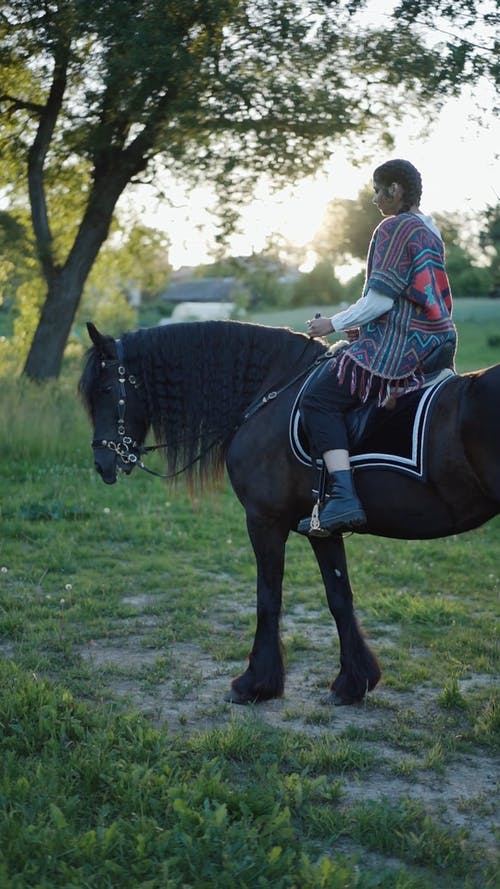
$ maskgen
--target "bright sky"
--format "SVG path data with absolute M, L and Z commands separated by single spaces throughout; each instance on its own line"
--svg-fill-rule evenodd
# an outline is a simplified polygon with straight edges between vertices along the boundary
M 256 192 L 254 201 L 242 213 L 241 234 L 232 238 L 229 252 L 233 255 L 245 255 L 263 248 L 269 235 L 277 233 L 298 246 L 307 245 L 319 228 L 327 204 L 335 198 L 354 198 L 363 186 L 371 182 L 373 168 L 391 157 L 406 157 L 420 170 L 423 180 L 422 209 L 426 212 L 472 213 L 500 201 L 500 120 L 492 113 L 478 122 L 476 101 L 466 94 L 459 99 L 449 101 L 437 119 L 425 120 L 423 114 L 407 122 L 396 135 L 394 150 L 388 152 L 384 145 L 371 162 L 355 168 L 345 152 L 339 148 L 324 172 L 274 195 L 264 183 Z M 198 188 L 187 195 L 179 185 L 169 186 L 169 204 L 153 199 L 151 190 L 145 188 L 134 191 L 134 212 L 139 214 L 143 223 L 167 231 L 171 241 L 170 260 L 174 268 L 213 261 L 210 251 L 213 246 L 213 219 L 209 211 L 214 199 L 210 191 Z M 494 87 L 484 83 L 479 94 L 481 106 L 494 107 Z M 371 16 L 384 16 L 393 4 L 390 0 L 379 0 L 372 4 Z

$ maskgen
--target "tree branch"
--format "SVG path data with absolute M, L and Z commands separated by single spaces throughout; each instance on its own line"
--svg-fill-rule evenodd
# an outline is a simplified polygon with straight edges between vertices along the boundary
M 221 131 L 231 132 L 244 134 L 249 132 L 262 133 L 273 130 L 298 136 L 312 137 L 320 135 L 325 136 L 331 136 L 334 131 L 332 120 L 328 119 L 307 120 L 301 121 L 296 118 L 274 117 L 267 116 L 259 119 L 250 118 L 234 120 L 221 115 L 217 118 L 204 120 L 203 128 L 209 133 Z M 338 133 L 338 119 L 335 119 L 335 125 Z
M 9 102 L 10 106 L 7 111 L 27 110 L 39 116 L 44 111 L 44 106 L 31 102 L 20 99 L 8 94 L 4 94 L 0 96 L 0 103 L 5 102 Z
M 66 43 L 60 44 L 56 52 L 52 83 L 46 104 L 40 108 L 39 121 L 36 135 L 28 154 L 28 182 L 32 219 L 38 254 L 47 284 L 51 281 L 55 270 L 52 245 L 53 240 L 48 216 L 44 180 L 44 165 L 61 108 L 66 87 L 67 67 L 69 59 L 70 44 L 69 39 Z

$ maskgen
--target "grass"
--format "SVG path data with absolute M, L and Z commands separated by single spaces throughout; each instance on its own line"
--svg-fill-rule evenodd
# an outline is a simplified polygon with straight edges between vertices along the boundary
M 108 490 L 91 467 L 90 432 L 69 377 L 56 386 L 32 387 L 21 381 L 2 380 L 2 492 L 0 516 L 0 885 L 6 889 L 69 887 L 162 887 L 315 887 L 367 889 L 485 889 L 496 886 L 493 828 L 497 807 L 490 787 L 500 734 L 499 708 L 493 682 L 498 669 L 499 517 L 474 532 L 437 541 L 397 541 L 351 536 L 346 545 L 358 612 L 384 667 L 384 684 L 360 709 L 321 707 L 321 694 L 336 670 L 338 651 L 313 557 L 303 540 L 293 536 L 288 547 L 283 627 L 289 670 L 288 698 L 242 711 L 221 704 L 223 690 L 243 665 L 254 631 L 254 563 L 241 509 L 229 487 L 205 499 L 188 500 L 181 486 L 174 488 L 138 474 Z M 462 322 L 460 369 L 500 361 L 500 351 L 487 343 L 497 320 Z
M 6 663 L 1 665 L 0 719 L 2 726 L 2 860 L 0 867 L 1 886 L 150 887 L 259 885 L 315 887 L 382 886 L 494 886 L 492 866 L 466 832 L 447 829 L 415 799 L 367 800 L 345 807 L 343 786 L 335 776 L 363 772 L 374 765 L 352 742 L 323 735 L 316 743 L 299 735 L 267 729 L 254 720 L 231 719 L 225 729 L 217 729 L 185 739 L 154 728 L 136 714 L 113 713 L 107 705 L 90 707 L 78 702 L 63 686 L 50 685 Z M 347 839 L 366 852 L 387 857 L 384 881 L 376 882 L 377 869 L 361 868 L 354 858 L 317 852 Z M 417 865 L 424 873 L 411 872 Z
M 231 761 L 252 749 L 254 762 L 260 759 L 254 748 L 255 735 L 244 739 L 239 731 L 234 739 L 229 728 L 218 756 L 207 758 L 204 745 L 196 741 L 182 744 L 130 714 L 118 716 L 79 705 L 67 691 L 38 682 L 3 664 L 1 704 L 3 773 L 2 792 L 10 799 L 2 820 L 2 845 L 4 860 L 0 867 L 1 886 L 95 886 L 154 887 L 259 885 L 264 887 L 294 885 L 309 887 L 343 885 L 343 875 L 349 872 L 340 864 L 314 863 L 302 854 L 293 823 L 291 803 L 297 808 L 296 796 L 288 792 L 286 801 L 275 795 L 272 783 L 264 793 L 235 776 Z M 319 793 L 318 786 L 303 781 L 302 799 Z

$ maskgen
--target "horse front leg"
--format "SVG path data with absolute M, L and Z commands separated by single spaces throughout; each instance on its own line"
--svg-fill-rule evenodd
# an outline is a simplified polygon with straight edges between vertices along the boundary
M 375 687 L 382 675 L 377 659 L 366 643 L 354 613 L 352 591 L 348 575 L 344 543 L 341 534 L 325 538 L 313 537 L 309 538 L 317 559 L 325 586 L 328 604 L 335 621 L 338 633 L 340 646 L 340 671 L 337 676 L 331 683 L 327 701 L 336 705 L 351 704 L 361 701 L 367 692 Z
M 248 668 L 242 674 L 233 680 L 230 691 L 226 697 L 227 701 L 239 704 L 262 701 L 282 696 L 284 688 L 284 667 L 280 637 L 280 618 L 282 599 L 282 586 L 284 570 L 285 548 L 288 532 L 278 520 L 247 516 L 247 528 L 254 551 L 257 565 L 257 623 L 253 646 L 249 656 Z

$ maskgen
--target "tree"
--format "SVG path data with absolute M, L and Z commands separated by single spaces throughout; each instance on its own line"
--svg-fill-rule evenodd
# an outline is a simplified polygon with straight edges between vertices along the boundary
M 464 225 L 464 219 L 457 214 L 435 214 L 435 220 L 440 230 L 445 245 L 446 261 L 446 267 L 453 295 L 457 297 L 475 297 L 485 295 L 493 288 L 493 278 L 491 270 L 487 266 L 478 264 L 481 259 L 478 248 L 482 245 L 472 236 L 470 225 Z
M 0 309 L 6 310 L 6 315 L 10 320 L 9 328 L 11 333 L 7 340 L 1 340 L 0 372 L 9 375 L 18 373 L 22 366 L 22 358 L 26 356 L 30 342 L 34 334 L 43 297 L 43 280 L 36 257 L 29 216 L 27 209 L 20 209 L 15 212 L 0 212 Z
M 105 328 L 109 334 L 119 333 L 137 322 L 137 306 L 154 300 L 167 285 L 171 270 L 168 260 L 168 240 L 164 233 L 141 225 L 132 225 L 127 237 L 113 239 L 114 243 L 107 243 L 102 247 L 85 285 L 82 302 L 77 313 L 77 319 L 82 322 L 91 317 L 98 327 Z
M 33 253 L 29 235 L 29 221 L 20 214 L 14 214 L 0 211 L 0 308 L 10 308 L 14 305 L 16 293 L 19 287 L 33 275 Z
M 500 297 L 500 202 L 495 205 L 487 207 L 485 213 L 484 226 L 479 235 L 479 241 L 481 246 L 487 254 L 490 260 L 489 267 L 492 279 L 491 284 L 491 296 Z
M 489 23 L 471 2 L 401 2 L 383 31 L 363 29 L 356 18 L 364 0 L 196 0 L 5 0 L 0 11 L 0 104 L 5 185 L 16 200 L 26 184 L 38 258 L 47 290 L 25 366 L 27 376 L 40 380 L 58 375 L 66 342 L 87 276 L 108 234 L 115 207 L 125 188 L 142 176 L 154 177 L 156 160 L 172 173 L 197 181 L 212 181 L 226 201 L 221 234 L 235 221 L 234 199 L 250 193 L 255 177 L 265 172 L 282 182 L 313 172 L 331 152 L 333 142 L 353 133 L 366 134 L 385 130 L 380 120 L 401 118 L 406 103 L 419 104 L 457 92 L 461 85 L 487 73 L 498 76 L 497 59 L 458 36 L 438 47 L 425 44 L 415 10 L 428 17 L 436 6 L 444 21 L 450 22 L 465 9 L 471 20 Z
M 323 223 L 314 240 L 313 246 L 318 255 L 329 259 L 336 265 L 340 264 L 350 259 L 365 259 L 371 237 L 375 228 L 381 221 L 380 213 L 373 203 L 373 189 L 371 183 L 361 190 L 356 199 L 334 199 L 327 207 Z
M 239 288 L 236 288 L 237 298 L 240 307 L 245 309 L 250 305 L 254 310 L 288 304 L 294 281 L 297 275 L 296 266 L 289 258 L 296 258 L 292 249 L 284 239 L 277 235 L 270 235 L 261 252 L 243 256 L 227 257 L 207 266 L 200 266 L 197 273 L 201 277 L 230 277 L 239 281 Z
M 292 305 L 297 306 L 314 304 L 321 305 L 329 305 L 339 302 L 343 297 L 343 289 L 342 285 L 335 275 L 332 265 L 326 258 L 315 265 L 311 271 L 302 275 L 293 286 Z

